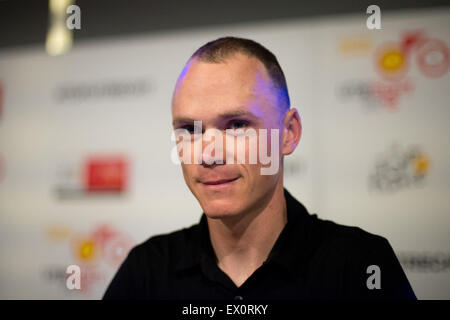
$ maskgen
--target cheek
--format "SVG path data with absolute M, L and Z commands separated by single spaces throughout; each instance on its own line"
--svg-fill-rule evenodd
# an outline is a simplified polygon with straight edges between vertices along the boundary
M 183 164 L 182 162 L 181 166 L 182 168 L 182 172 L 185 180 L 187 184 L 191 184 L 191 180 L 193 175 L 193 172 L 194 168 L 192 168 L 192 165 Z
M 261 179 L 265 177 L 260 174 L 261 170 L 261 165 L 257 164 L 244 164 L 246 165 L 241 165 L 241 173 L 248 185 L 256 185 L 256 188 L 260 182 L 261 184 Z M 253 188 L 255 187 L 250 187 Z

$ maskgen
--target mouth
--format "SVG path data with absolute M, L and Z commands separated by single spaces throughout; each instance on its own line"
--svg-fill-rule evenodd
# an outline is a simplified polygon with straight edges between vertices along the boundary
M 209 180 L 200 182 L 202 185 L 209 189 L 216 190 L 220 189 L 225 188 L 232 185 L 234 181 L 235 181 L 240 178 L 239 177 L 235 177 L 237 178 L 227 179 Z

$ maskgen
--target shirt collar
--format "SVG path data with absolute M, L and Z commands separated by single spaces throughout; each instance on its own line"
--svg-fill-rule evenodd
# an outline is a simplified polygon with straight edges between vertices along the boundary
M 303 271 L 307 255 L 308 249 L 306 233 L 307 225 L 310 221 L 311 216 L 303 205 L 298 201 L 284 188 L 287 211 L 287 223 L 280 234 L 265 263 L 275 263 L 281 266 L 292 274 Z M 206 216 L 203 212 L 198 224 L 194 226 L 195 230 L 191 241 L 186 244 L 185 253 L 178 263 L 176 270 L 180 272 L 194 267 L 203 266 L 214 263 L 216 259 L 214 251 L 211 244 Z

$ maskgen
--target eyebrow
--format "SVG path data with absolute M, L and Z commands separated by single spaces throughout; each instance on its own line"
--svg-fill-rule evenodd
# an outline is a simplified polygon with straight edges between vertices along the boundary
M 231 111 L 220 114 L 219 114 L 218 118 L 222 120 L 226 120 L 232 118 L 242 116 L 249 116 L 254 118 L 256 117 L 252 112 L 244 110 L 234 110 L 236 111 Z M 172 123 L 174 126 L 181 123 L 193 123 L 193 122 L 198 120 L 199 119 L 194 119 L 187 117 L 178 117 L 174 119 Z

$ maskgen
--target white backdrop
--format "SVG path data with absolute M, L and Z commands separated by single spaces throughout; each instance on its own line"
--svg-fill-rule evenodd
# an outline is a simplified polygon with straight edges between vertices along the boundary
M 366 14 L 320 19 L 237 25 L 136 36 L 132 38 L 82 42 L 66 55 L 50 58 L 40 47 L 0 52 L 0 203 L 0 298 L 61 299 L 99 299 L 129 248 L 153 235 L 169 232 L 198 222 L 202 210 L 185 185 L 179 168 L 169 160 L 172 147 L 170 109 L 171 94 L 178 75 L 187 59 L 198 47 L 211 40 L 226 35 L 248 37 L 261 43 L 276 54 L 286 74 L 292 105 L 299 110 L 303 125 L 303 137 L 295 153 L 286 160 L 285 185 L 311 212 L 343 224 L 354 225 L 387 238 L 396 252 L 418 297 L 422 299 L 450 299 L 450 192 L 450 149 L 448 139 L 450 131 L 450 72 L 444 70 L 439 77 L 427 74 L 417 59 L 427 42 L 435 38 L 450 47 L 450 10 L 410 11 L 382 15 L 382 30 L 366 29 Z M 386 42 L 405 45 L 405 32 L 423 31 L 412 49 L 401 51 L 400 56 L 404 61 L 402 77 L 393 80 L 385 78 L 386 70 L 375 68 L 376 56 Z M 100 180 L 121 187 L 121 191 L 89 192 L 82 177 L 86 165 L 95 162 L 92 157 L 101 157 L 100 163 Z M 72 264 L 81 265 L 84 277 L 81 291 L 69 291 L 65 285 L 65 268 Z M 434 55 L 429 62 L 445 64 L 446 55 Z M 126 167 L 120 169 L 114 164 L 116 159 Z

